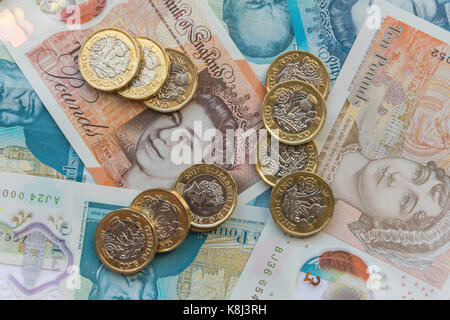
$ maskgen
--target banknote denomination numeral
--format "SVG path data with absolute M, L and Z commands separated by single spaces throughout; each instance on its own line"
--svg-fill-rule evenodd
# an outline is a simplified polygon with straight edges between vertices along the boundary
M 305 282 L 309 282 L 312 286 L 318 286 L 320 283 L 320 278 L 321 277 L 317 276 L 310 275 L 310 271 L 308 271 L 305 276 L 304 280 Z
M 447 64 L 450 64 L 450 55 L 449 55 L 445 52 L 444 52 L 437 48 L 434 48 L 431 53 L 431 57 L 432 56 L 439 59 L 441 61 L 446 61 Z

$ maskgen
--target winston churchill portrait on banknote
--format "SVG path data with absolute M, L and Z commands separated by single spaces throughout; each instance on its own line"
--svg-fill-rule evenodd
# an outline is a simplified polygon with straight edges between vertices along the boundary
M 286 0 L 223 0 L 223 19 L 227 26 L 229 34 L 241 52 L 246 56 L 262 58 L 274 57 L 280 54 L 289 46 L 294 36 Z
M 80 181 L 83 169 L 83 165 L 65 137 L 15 62 L 6 54 L 1 51 L 0 56 L 0 69 L 2 76 L 0 80 L 0 125 L 3 149 L 0 164 L 0 171 L 8 171 L 18 173 L 27 173 L 41 176 L 62 178 L 72 176 L 74 180 Z M 23 156 L 14 156 L 20 152 Z M 14 150 L 12 154 L 7 150 Z M 9 161 L 14 159 L 15 164 Z M 43 164 L 49 168 L 44 168 Z
M 450 63 L 444 57 L 449 51 L 448 44 L 395 19 L 387 17 L 355 79 L 352 91 L 343 108 L 320 155 L 318 172 L 329 182 L 338 201 L 335 211 L 335 223 L 330 223 L 327 232 L 399 267 L 404 268 L 431 283 L 442 286 L 447 278 L 446 263 L 450 237 L 450 218 L 449 195 L 450 189 L 449 166 L 449 88 Z

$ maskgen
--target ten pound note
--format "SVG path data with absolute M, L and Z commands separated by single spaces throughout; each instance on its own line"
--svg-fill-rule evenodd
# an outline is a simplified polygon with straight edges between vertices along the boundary
M 97 14 L 82 22 L 79 30 L 67 31 L 67 21 L 61 21 L 45 15 L 37 5 L 21 6 L 15 2 L 5 1 L 0 7 L 7 23 L 0 26 L 7 41 L 7 47 L 49 111 L 98 184 L 141 189 L 156 187 L 171 187 L 177 176 L 193 162 L 199 162 L 219 153 L 210 152 L 212 137 L 207 137 L 207 130 L 215 129 L 223 134 L 228 130 L 241 130 L 258 129 L 263 126 L 259 109 L 265 90 L 256 76 L 207 5 L 201 5 L 200 1 L 177 1 L 169 0 L 149 1 L 143 0 L 117 1 L 102 1 Z M 77 62 L 81 44 L 93 32 L 104 27 L 119 27 L 137 35 L 148 36 L 156 40 L 166 47 L 182 51 L 190 57 L 199 71 L 199 85 L 197 97 L 179 113 L 161 114 L 150 110 L 142 103 L 130 101 L 115 94 L 108 94 L 94 89 L 87 84 L 80 74 Z M 240 193 L 258 180 L 254 167 L 247 164 L 225 163 L 226 167 L 236 180 Z M 177 73 L 163 98 L 182 101 L 190 80 L 183 68 L 173 68 L 172 72 Z M 121 62 L 120 51 L 106 51 L 100 67 L 107 73 L 114 75 L 115 67 Z M 182 156 L 180 161 L 174 161 L 174 154 Z M 178 140 L 173 140 L 177 130 Z M 181 130 L 188 134 L 180 135 Z M 16 34 L 7 37 L 11 32 Z
M 402 299 L 450 298 L 449 275 L 450 209 L 449 205 L 450 175 L 450 107 L 450 60 L 449 33 L 383 2 L 383 21 L 379 30 L 363 27 L 333 89 L 339 89 L 340 95 L 330 94 L 328 107 L 343 106 L 320 155 L 317 172 L 330 184 L 337 201 L 333 217 L 324 232 L 315 237 L 304 239 L 290 239 L 269 222 L 258 243 L 234 292 L 234 298 L 275 299 L 290 298 L 347 299 L 395 298 Z M 298 206 L 312 206 L 302 200 L 302 195 L 298 193 Z
M 360 29 L 369 16 L 369 23 L 376 24 L 380 14 L 380 10 L 373 0 L 286 0 L 288 5 L 298 46 L 316 55 L 323 60 L 329 71 L 332 86 L 336 80 L 349 52 L 352 47 Z M 386 0 L 387 2 L 413 14 L 445 30 L 450 31 L 450 0 Z

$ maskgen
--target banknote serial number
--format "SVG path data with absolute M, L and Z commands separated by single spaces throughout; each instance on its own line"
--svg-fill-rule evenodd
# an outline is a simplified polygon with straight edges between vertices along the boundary
M 265 292 L 267 284 L 274 272 L 274 271 L 278 264 L 280 256 L 281 256 L 283 252 L 283 248 L 279 247 L 280 246 L 275 246 L 274 249 L 271 254 L 270 259 L 267 260 L 266 263 L 265 267 L 263 271 L 264 275 L 264 277 L 259 280 L 258 279 L 257 285 L 255 288 L 255 293 L 251 298 L 254 300 L 259 300 L 260 296 L 261 295 Z
M 450 64 L 450 55 L 449 55 L 445 52 L 437 48 L 434 48 L 431 53 L 431 56 L 437 58 L 441 61 L 446 61 L 447 64 Z
M 10 199 L 16 199 L 26 201 L 30 203 L 33 203 L 58 205 L 62 197 L 44 193 L 33 193 L 35 192 L 28 193 L 21 191 L 12 190 L 6 189 L 0 189 L 0 197 Z

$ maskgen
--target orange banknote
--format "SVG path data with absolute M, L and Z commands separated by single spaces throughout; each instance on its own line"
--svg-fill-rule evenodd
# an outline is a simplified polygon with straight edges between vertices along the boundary
M 261 128 L 260 105 L 265 93 L 265 89 L 208 8 L 191 1 L 160 1 L 132 0 L 119 4 L 124 1 L 103 1 L 102 11 L 77 30 L 68 30 L 49 19 L 50 30 L 44 25 L 37 26 L 34 34 L 19 49 L 9 48 L 30 80 L 51 114 L 86 165 L 96 182 L 100 184 L 140 189 L 155 187 L 170 187 L 181 172 L 194 162 L 202 162 L 204 154 L 192 156 L 193 162 L 177 163 L 173 161 L 174 150 L 194 149 L 196 143 L 200 151 L 206 151 L 208 143 L 202 135 L 208 129 L 214 129 L 224 134 L 229 130 L 239 130 L 244 131 Z M 92 32 L 107 27 L 118 27 L 138 36 L 147 36 L 161 43 L 164 47 L 179 50 L 188 55 L 197 67 L 199 75 L 198 93 L 192 102 L 180 112 L 163 114 L 152 111 L 142 103 L 128 100 L 113 93 L 104 93 L 89 86 L 78 71 L 78 56 L 82 43 Z M 258 180 L 254 166 L 247 163 L 230 162 L 222 164 L 235 177 L 240 193 Z M 180 74 L 180 82 L 175 83 L 171 94 L 183 99 L 184 75 Z M 26 19 L 38 19 L 40 13 L 38 7 L 21 8 Z M 180 129 L 193 133 L 190 139 L 172 140 L 174 132 Z
M 317 172 L 328 182 L 333 191 L 336 202 L 332 219 L 323 231 L 311 237 L 297 238 L 290 236 L 269 219 L 233 292 L 232 299 L 401 299 L 448 299 L 450 291 L 448 278 L 450 262 L 449 160 L 450 114 L 449 102 L 450 84 L 449 32 L 439 28 L 383 1 L 376 0 L 372 3 L 379 8 L 380 24 L 374 29 L 374 20 L 369 17 L 364 24 L 327 99 L 327 110 L 341 110 L 328 136 L 321 144 Z M 250 204 L 269 207 L 268 199 L 271 195 L 266 192 L 257 196 Z M 296 199 L 300 208 L 309 208 L 302 194 Z
M 450 49 L 449 44 L 399 20 L 387 17 L 372 44 L 365 59 L 353 81 L 352 88 L 324 146 L 320 155 L 318 171 L 332 187 L 337 203 L 333 218 L 325 232 L 413 275 L 441 289 L 446 283 L 449 271 L 450 210 L 449 203 L 450 181 L 450 104 Z

